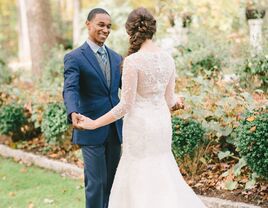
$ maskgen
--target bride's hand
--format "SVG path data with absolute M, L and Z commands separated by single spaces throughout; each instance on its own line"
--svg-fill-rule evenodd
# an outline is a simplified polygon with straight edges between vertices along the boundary
M 78 126 L 83 129 L 88 130 L 92 130 L 96 129 L 95 121 L 89 118 L 90 117 L 82 116 L 83 118 L 83 120 L 78 123 Z
M 180 109 L 184 109 L 185 108 L 184 101 L 184 97 L 180 97 L 182 96 L 178 97 L 178 99 L 176 103 L 171 109 L 173 111 L 179 110 Z

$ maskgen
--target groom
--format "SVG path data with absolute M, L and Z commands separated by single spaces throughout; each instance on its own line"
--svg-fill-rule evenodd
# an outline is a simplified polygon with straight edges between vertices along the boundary
M 81 148 L 84 160 L 84 175 L 86 204 L 86 208 L 107 208 L 109 196 L 117 166 L 120 158 L 122 137 L 122 120 L 119 120 L 109 125 L 92 131 L 79 129 L 78 124 L 82 118 L 80 114 L 95 119 L 101 116 L 109 111 L 119 102 L 118 91 L 120 84 L 120 65 L 123 58 L 104 44 L 111 30 L 111 18 L 106 10 L 99 8 L 95 8 L 89 12 L 86 23 L 88 31 L 88 38 L 82 46 L 65 55 L 64 60 L 64 87 L 63 92 L 64 102 L 67 108 L 68 120 L 74 127 L 72 140 L 74 144 L 78 144 Z

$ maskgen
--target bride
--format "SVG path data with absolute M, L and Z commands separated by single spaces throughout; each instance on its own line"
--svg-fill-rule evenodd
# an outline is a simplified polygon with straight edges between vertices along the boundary
M 121 102 L 106 114 L 95 120 L 85 117 L 80 124 L 81 128 L 92 130 L 109 124 L 124 116 L 123 133 L 123 151 L 121 159 L 118 166 L 109 201 L 109 208 L 204 208 L 206 207 L 184 180 L 179 171 L 171 150 L 172 133 L 170 109 L 175 105 L 176 101 L 174 94 L 175 80 L 175 67 L 174 62 L 170 55 L 159 48 L 152 42 L 152 38 L 156 31 L 156 21 L 152 15 L 144 8 L 139 8 L 132 11 L 129 15 L 125 26 L 130 39 L 130 43 L 128 55 L 124 60 L 123 67 Z

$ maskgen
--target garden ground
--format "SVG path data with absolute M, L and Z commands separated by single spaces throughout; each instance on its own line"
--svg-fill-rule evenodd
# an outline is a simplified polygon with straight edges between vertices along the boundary
M 202 169 L 199 174 L 193 176 L 189 176 L 181 166 L 181 171 L 185 179 L 190 186 L 194 189 L 196 193 L 206 196 L 214 197 L 253 204 L 261 206 L 263 208 L 268 208 L 268 186 L 267 182 L 259 180 L 251 190 L 245 190 L 242 183 L 240 184 L 241 188 L 238 188 L 232 191 L 223 189 L 221 185 L 225 182 L 223 176 L 222 178 L 222 173 L 227 170 L 233 165 L 229 162 L 223 162 L 215 164 L 209 164 L 206 169 Z M 19 143 L 13 143 L 10 139 L 4 138 L 1 135 L 0 139 L 0 143 L 4 141 L 6 142 L 5 144 L 14 148 L 18 147 L 25 151 L 34 153 L 39 155 L 43 155 L 49 158 L 71 163 L 76 165 L 81 168 L 83 166 L 83 162 L 81 157 L 80 152 L 77 147 L 68 142 L 61 147 L 57 146 L 51 147 L 46 152 L 44 149 L 45 144 L 42 138 L 36 138 L 27 142 Z M 249 171 L 245 169 L 242 172 L 240 181 L 243 181 L 243 172 Z M 22 174 L 22 178 L 26 176 L 19 172 L 21 171 L 17 171 L 18 174 Z M 63 187 L 57 190 L 67 190 Z M 65 179 L 61 179 L 63 185 Z M 244 181 L 247 181 L 246 175 L 245 177 Z M 12 195 L 12 190 L 8 192 Z M 65 192 L 59 192 L 60 194 Z M 54 200 L 57 202 L 59 200 Z M 82 186 L 82 183 L 79 184 Z M 68 195 L 67 193 L 64 195 Z
M 83 181 L 79 180 L 73 180 L 68 178 L 62 177 L 60 175 L 53 172 L 42 169 L 35 167 L 15 162 L 9 159 L 0 158 L 0 197 L 1 207 L 10 208 L 19 208 L 23 207 L 30 208 L 36 208 L 34 207 L 42 208 L 51 207 L 59 208 L 63 207 L 66 208 L 83 207 L 84 201 Z

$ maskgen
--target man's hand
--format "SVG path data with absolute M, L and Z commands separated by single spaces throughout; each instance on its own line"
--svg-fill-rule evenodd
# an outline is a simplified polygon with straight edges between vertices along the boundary
M 72 123 L 73 127 L 77 129 L 84 129 L 82 127 L 78 125 L 80 121 L 81 123 L 84 119 L 82 115 L 74 112 L 71 114 Z
M 87 130 L 92 130 L 96 129 L 96 122 L 93 120 L 87 117 L 83 116 L 83 121 L 79 122 L 78 125 L 80 128 Z
M 175 104 L 171 109 L 171 111 L 175 111 L 180 109 L 184 109 L 185 105 L 184 107 L 184 98 L 183 97 L 179 97 L 177 102 Z

